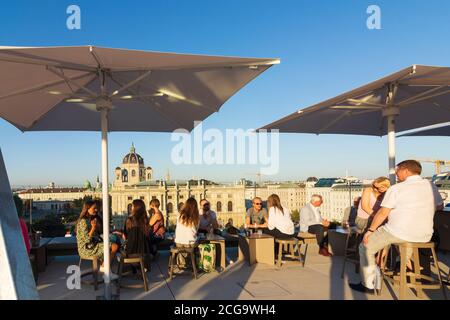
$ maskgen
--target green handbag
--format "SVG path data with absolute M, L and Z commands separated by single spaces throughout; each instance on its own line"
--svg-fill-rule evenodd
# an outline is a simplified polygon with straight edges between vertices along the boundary
M 203 271 L 208 273 L 213 271 L 215 270 L 216 254 L 216 249 L 214 244 L 202 244 L 198 245 L 198 254 L 199 256 L 197 260 L 198 262 L 197 264 L 199 269 L 203 270 Z

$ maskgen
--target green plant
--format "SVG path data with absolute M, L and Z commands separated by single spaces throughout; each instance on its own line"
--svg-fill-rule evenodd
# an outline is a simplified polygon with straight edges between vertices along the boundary
M 42 233 L 42 237 L 61 237 L 65 235 L 66 229 L 60 217 L 58 217 L 55 215 L 48 215 L 43 218 L 33 223 L 33 229 L 37 231 L 41 231 Z

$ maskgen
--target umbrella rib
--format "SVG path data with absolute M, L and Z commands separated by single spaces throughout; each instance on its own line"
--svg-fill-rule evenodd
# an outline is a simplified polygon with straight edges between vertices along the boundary
M 89 45 L 89 50 L 90 52 L 97 64 L 99 69 L 102 69 L 103 67 L 103 65 L 100 58 L 96 52 L 94 51 L 94 47 L 90 46 Z
M 352 103 L 359 104 L 364 104 L 369 106 L 381 108 L 385 107 L 385 105 L 377 103 L 369 102 L 370 101 L 365 101 L 357 99 L 347 99 L 347 101 Z
M 409 98 L 399 103 L 400 106 L 404 106 L 413 104 L 421 101 L 430 99 L 439 96 L 446 94 L 450 92 L 450 89 L 437 93 L 436 93 L 429 95 L 425 95 L 436 91 L 442 88 L 447 87 L 445 86 L 439 86 L 441 87 L 434 88 L 427 91 L 417 96 L 413 97 L 414 99 Z
M 322 133 L 329 128 L 350 114 L 350 111 L 347 111 L 336 118 L 325 126 L 319 129 L 317 133 L 318 134 Z
M 51 82 L 37 86 L 32 87 L 13 92 L 2 96 L 0 96 L 0 100 L 3 99 L 23 94 L 27 94 L 42 90 L 49 87 L 58 85 L 66 82 L 67 84 L 67 81 L 63 79 L 64 80 L 60 80 Z M 74 80 L 78 80 L 83 78 L 89 75 L 91 75 L 91 73 L 86 73 L 88 74 L 85 74 L 74 77 L 69 78 L 69 79 Z
M 98 69 L 83 65 L 81 65 L 64 61 L 60 61 L 48 58 L 38 57 L 31 55 L 26 55 L 22 53 L 20 55 L 22 57 L 17 57 L 19 54 L 17 52 L 13 52 L 4 50 L 0 50 L 0 61 L 15 63 L 32 64 L 30 65 L 51 66 L 66 69 L 73 70 L 94 72 Z M 11 55 L 8 57 L 1 57 L 2 53 L 3 54 Z M 31 60 L 25 60 L 29 58 Z
M 141 99 L 141 101 L 145 102 L 152 106 L 155 106 L 155 110 L 162 115 L 165 119 L 181 128 L 183 128 L 183 126 L 181 124 L 167 116 L 161 109 L 161 108 L 157 106 L 153 103 L 148 103 L 151 102 L 145 99 Z M 116 83 L 118 85 L 122 87 L 124 86 L 120 81 L 115 79 L 112 75 L 112 74 L 108 72 L 108 74 L 112 81 Z M 136 95 L 136 93 L 129 88 L 125 89 L 132 95 Z
M 152 72 L 152 70 L 148 70 L 148 71 L 141 75 L 135 79 L 126 84 L 117 90 L 112 93 L 109 97 L 111 98 L 114 96 L 127 89 L 148 77 Z
M 164 66 L 151 69 L 154 71 L 159 71 L 182 70 L 205 70 L 215 68 L 227 68 L 240 67 L 263 66 L 271 66 L 274 64 L 279 64 L 281 60 L 277 59 L 275 60 L 255 62 L 246 62 L 234 63 L 232 62 L 228 63 L 206 64 L 200 64 L 192 66 L 192 65 L 168 66 Z M 108 70 L 115 72 L 143 71 L 148 70 L 150 67 L 145 67 L 129 68 L 125 67 L 123 68 L 111 68 Z
M 38 122 L 50 112 L 52 111 L 55 106 L 61 102 L 62 101 L 59 101 L 57 102 L 45 112 L 41 115 L 34 121 L 30 127 L 34 125 Z M 97 79 L 95 77 L 85 85 L 88 85 Z M 65 100 L 70 99 L 70 98 L 75 95 L 68 95 L 70 96 L 63 99 Z
M 47 70 L 53 73 L 66 81 L 67 81 L 75 86 L 80 89 L 91 95 L 91 98 L 94 98 L 98 96 L 98 94 L 93 91 L 89 89 L 84 86 L 78 84 L 74 81 L 73 81 L 69 78 L 61 73 L 58 72 L 51 67 L 48 67 Z M 94 77 L 93 81 L 95 79 Z
M 383 111 L 379 109 L 369 109 L 371 110 L 366 110 L 354 112 L 351 112 L 352 117 L 353 116 L 357 116 L 363 114 L 377 112 Z
M 202 104 L 195 101 L 192 101 L 186 98 L 183 99 L 179 97 L 176 96 L 178 95 L 168 93 L 166 90 L 160 90 L 150 85 L 147 86 L 151 88 L 151 89 L 158 93 L 161 93 L 172 98 L 183 101 L 195 106 L 201 107 L 208 110 L 213 112 L 217 112 L 217 109 L 211 107 L 205 106 Z M 150 69 L 146 74 L 142 75 L 144 78 L 148 76 L 152 71 Z M 134 79 L 137 80 L 136 83 L 131 84 L 127 87 L 129 87 L 144 79 Z M 121 85 L 119 86 L 126 87 L 127 85 L 124 86 L 117 82 L 117 80 L 116 79 L 116 84 Z M 122 88 L 117 91 L 119 92 L 123 91 L 123 88 Z M 112 80 L 111 74 L 110 72 L 110 76 Z M 113 95 L 109 96 L 112 97 Z

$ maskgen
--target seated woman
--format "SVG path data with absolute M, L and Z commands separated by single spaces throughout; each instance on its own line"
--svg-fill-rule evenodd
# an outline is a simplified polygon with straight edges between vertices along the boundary
M 160 205 L 160 201 L 157 199 L 152 199 L 150 202 L 150 214 L 151 212 L 149 223 L 151 232 L 150 233 L 150 251 L 154 256 L 157 252 L 157 244 L 164 240 L 165 230 L 164 222 L 164 218 L 162 213 L 159 209 Z
M 389 189 L 390 185 L 390 180 L 386 177 L 379 177 L 373 181 L 371 186 L 364 189 L 361 197 L 361 201 L 359 202 L 357 212 L 357 216 L 355 222 L 357 229 L 361 232 L 365 232 L 367 228 L 370 224 L 372 219 L 376 212 L 380 209 L 381 203 L 384 197 L 385 192 Z
M 277 194 L 273 194 L 268 197 L 267 204 L 269 210 L 268 225 L 268 229 L 262 230 L 267 234 L 271 235 L 278 239 L 288 239 L 294 237 L 294 224 L 291 218 L 291 214 L 289 209 L 281 205 L 280 199 Z
M 133 200 L 129 217 L 126 219 L 124 231 L 124 237 L 126 241 L 126 255 L 128 256 L 136 254 L 142 255 L 146 258 L 150 252 L 149 245 L 150 228 L 144 201 L 137 199 Z
M 96 257 L 103 262 L 99 270 L 104 273 L 104 258 L 103 254 L 104 246 L 103 240 L 100 236 L 101 232 L 101 219 L 98 215 L 98 209 L 96 201 L 89 200 L 84 203 L 80 216 L 76 224 L 76 231 L 78 251 L 81 258 L 89 258 Z M 114 257 L 119 248 L 118 244 L 114 242 L 110 242 L 111 258 L 115 258 Z M 117 275 L 111 272 L 111 279 L 116 279 Z
M 193 198 L 189 198 L 184 205 L 181 210 L 177 219 L 175 234 L 175 241 L 176 247 L 181 248 L 190 248 L 196 245 L 197 237 L 197 233 L 199 225 L 199 213 L 197 201 Z M 186 262 L 187 254 L 177 254 L 177 265 L 182 268 L 186 266 Z

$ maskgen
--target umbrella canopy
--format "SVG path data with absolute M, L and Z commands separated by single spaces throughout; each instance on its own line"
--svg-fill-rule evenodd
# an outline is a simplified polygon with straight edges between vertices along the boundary
M 103 48 L 89 46 L 75 47 L 0 47 L 0 116 L 4 119 L 23 131 L 81 130 L 102 132 L 102 171 L 103 224 L 105 268 L 105 296 L 110 298 L 109 238 L 108 159 L 108 148 L 107 135 L 108 131 L 129 131 L 170 132 L 177 129 L 193 130 L 194 121 L 201 121 L 218 110 L 234 94 L 249 82 L 273 65 L 279 63 L 279 59 L 266 59 L 193 55 Z
M 90 46 L 62 47 L 28 48 L 0 47 L 0 116 L 23 131 L 73 130 L 90 131 L 100 130 L 100 114 L 97 110 L 97 105 L 110 105 L 108 131 L 147 131 L 170 132 L 178 128 L 193 129 L 194 120 L 201 120 L 218 111 L 224 102 L 251 80 L 279 61 L 275 59 L 259 59 L 207 56 L 102 48 Z
M 281 132 L 309 133 L 322 134 L 349 134 L 382 136 L 388 134 L 389 162 L 389 171 L 391 183 L 395 183 L 395 132 L 407 130 L 435 124 L 450 120 L 450 67 L 439 67 L 414 65 L 361 87 L 294 113 L 259 129 L 277 129 Z
M 423 128 L 413 132 L 405 133 L 397 135 L 397 137 L 418 136 L 450 136 L 450 126 L 447 122 L 444 126 L 435 127 L 431 128 Z

